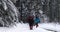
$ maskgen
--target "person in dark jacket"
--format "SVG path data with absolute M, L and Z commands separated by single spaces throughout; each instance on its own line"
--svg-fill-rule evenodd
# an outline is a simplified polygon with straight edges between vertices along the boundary
M 40 23 L 40 21 L 39 17 L 36 16 L 36 19 L 35 17 L 34 21 L 37 29 L 38 26 L 38 23 Z
M 27 20 L 29 24 L 30 30 L 34 29 L 33 28 L 34 21 L 34 17 L 33 16 L 29 16 L 28 15 Z

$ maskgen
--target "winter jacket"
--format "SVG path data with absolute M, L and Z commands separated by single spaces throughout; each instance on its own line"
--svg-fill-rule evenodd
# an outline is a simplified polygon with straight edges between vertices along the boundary
M 34 20 L 35 23 L 40 23 L 40 20 L 37 16 Z
M 28 23 L 32 22 L 33 24 L 34 20 L 34 17 L 32 16 L 28 16 L 27 18 L 27 22 L 30 22 Z

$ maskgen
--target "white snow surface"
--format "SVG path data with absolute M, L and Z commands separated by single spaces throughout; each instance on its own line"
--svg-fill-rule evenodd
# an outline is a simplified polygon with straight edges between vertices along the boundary
M 42 23 L 38 25 L 40 26 L 36 28 L 34 25 L 33 30 L 31 30 L 30 31 L 29 26 L 26 22 L 26 24 L 21 23 L 17 23 L 17 26 L 9 27 L 11 28 L 4 27 L 0 27 L 0 32 L 55 32 L 53 31 L 45 30 L 48 29 L 54 30 L 58 32 L 60 31 L 60 27 L 59 29 L 60 25 L 59 24 L 51 23 Z

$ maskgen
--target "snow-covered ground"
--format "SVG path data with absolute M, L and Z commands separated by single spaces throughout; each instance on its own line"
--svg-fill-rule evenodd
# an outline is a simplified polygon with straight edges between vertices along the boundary
M 17 26 L 16 26 L 9 28 L 4 27 L 0 27 L 0 32 L 55 32 L 55 31 L 59 32 L 60 31 L 60 27 L 59 29 L 60 25 L 59 24 L 51 23 L 43 23 L 39 24 L 39 27 L 37 28 L 34 26 L 33 30 L 31 30 L 30 31 L 29 26 L 30 25 L 26 24 L 21 23 L 23 24 L 19 23 L 18 22 Z M 53 31 L 51 31 L 51 30 L 52 30 Z
M 56 23 L 42 23 L 44 24 L 40 24 L 41 26 L 39 27 L 47 30 L 49 30 L 54 32 L 57 31 L 55 32 L 60 32 L 60 27 L 59 29 L 60 25 L 60 24 Z

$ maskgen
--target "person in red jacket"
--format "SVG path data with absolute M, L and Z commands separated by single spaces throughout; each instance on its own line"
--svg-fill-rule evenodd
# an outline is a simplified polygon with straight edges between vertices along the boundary
M 30 30 L 34 29 L 33 28 L 34 20 L 34 16 L 29 16 L 28 15 L 27 20 L 29 24 Z

